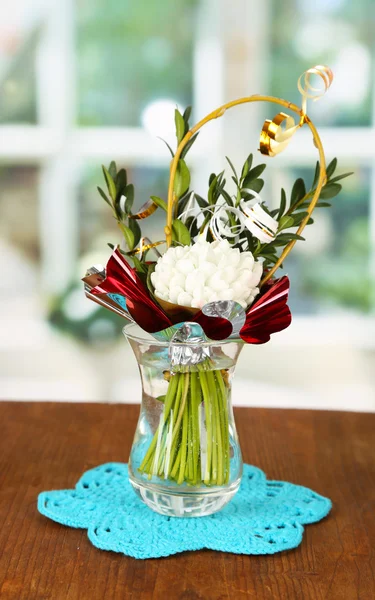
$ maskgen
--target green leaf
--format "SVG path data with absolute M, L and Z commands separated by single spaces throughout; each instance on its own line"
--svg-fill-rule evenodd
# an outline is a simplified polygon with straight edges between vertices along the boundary
M 330 199 L 336 196 L 341 192 L 342 188 L 341 184 L 335 183 L 330 183 L 325 186 L 324 187 L 321 192 L 319 198 L 324 199 Z
M 122 225 L 121 229 L 123 233 L 125 240 L 126 243 L 129 250 L 133 250 L 135 244 L 134 243 L 134 235 L 132 231 L 128 226 Z
M 110 165 L 108 170 L 110 174 L 114 181 L 116 179 L 117 169 L 115 161 L 111 161 Z
M 330 178 L 329 184 L 335 183 L 341 180 L 354 174 L 354 172 L 349 172 L 341 175 L 339 175 L 331 179 Z
M 131 214 L 131 210 L 133 205 L 134 199 L 134 188 L 133 184 L 128 184 L 130 185 L 127 185 L 124 191 L 125 199 L 126 197 L 125 204 L 125 212 L 127 215 Z
M 243 180 L 245 178 L 249 171 L 249 164 L 247 160 L 246 160 L 243 166 L 241 173 L 241 180 Z
M 168 209 L 167 204 L 162 198 L 155 196 L 150 196 L 151 199 L 155 205 L 161 208 L 162 208 L 166 213 Z
M 304 220 L 308 213 L 306 212 L 299 212 L 297 213 L 293 213 L 293 219 L 294 223 L 293 226 L 299 226 L 303 220 Z
M 175 110 L 175 119 L 176 135 L 178 143 L 179 144 L 183 138 L 185 133 L 185 122 L 183 117 L 177 108 Z
M 127 176 L 126 171 L 125 169 L 121 169 L 117 174 L 116 179 L 115 177 L 115 182 L 117 193 L 117 202 L 121 196 L 122 195 L 126 195 L 125 189 L 127 185 Z
M 316 207 L 331 207 L 332 205 L 331 203 L 325 202 L 317 202 Z
M 152 298 L 155 299 L 154 291 L 154 287 L 151 280 L 151 276 L 155 269 L 156 264 L 154 263 L 149 265 L 148 264 L 148 269 L 147 273 L 146 284 L 148 290 Z
M 193 194 L 193 191 L 190 191 L 181 198 L 178 202 L 178 216 L 180 216 L 186 209 L 186 208 L 190 201 Z
M 298 240 L 305 241 L 305 238 L 297 234 L 293 233 L 287 233 L 279 235 L 278 235 L 276 239 L 278 242 L 283 241 L 288 242 L 291 240 Z
M 192 108 L 191 106 L 187 106 L 183 114 L 183 118 L 185 123 L 186 129 L 187 131 L 189 127 L 189 121 L 191 114 Z
M 315 171 L 312 185 L 312 189 L 314 189 L 316 186 L 319 178 L 320 170 L 320 165 L 319 161 L 317 161 Z
M 173 159 L 174 156 L 174 153 L 172 149 L 166 140 L 165 140 L 159 136 L 158 137 L 159 139 L 164 142 L 167 147 L 169 150 Z
M 291 194 L 291 206 L 292 206 L 298 202 L 306 195 L 306 189 L 304 181 L 302 178 L 298 178 L 295 182 L 292 189 Z
M 280 206 L 278 214 L 277 219 L 278 220 L 282 217 L 285 211 L 286 207 L 286 200 L 287 202 L 286 194 L 284 189 L 282 189 L 281 192 L 281 197 Z
M 234 206 L 234 204 L 233 200 L 229 194 L 225 189 L 222 189 L 221 192 L 222 197 L 225 199 L 226 203 L 230 206 Z
M 237 173 L 233 165 L 233 164 L 229 158 L 229 157 L 225 156 L 227 157 L 225 157 L 231 169 L 234 174 L 233 180 L 234 180 L 236 184 L 238 182 L 238 178 Z
M 101 196 L 110 207 L 113 208 L 112 205 L 112 204 L 108 198 L 103 190 L 98 186 L 97 189 L 99 193 Z
M 181 220 L 175 219 L 172 224 L 172 235 L 173 239 L 182 245 L 190 245 L 191 239 L 189 231 L 185 224 Z
M 261 174 L 262 174 L 266 167 L 266 164 L 260 164 L 250 170 L 247 175 L 242 184 L 242 187 L 249 187 L 253 180 L 258 179 Z
M 242 180 L 246 177 L 248 173 L 251 168 L 253 159 L 253 155 L 251 153 L 247 158 L 243 166 L 241 173 L 241 180 Z
M 208 202 L 210 205 L 215 204 L 215 203 L 217 199 L 220 194 L 220 188 L 222 180 L 223 175 L 223 171 L 217 175 L 217 176 L 213 174 L 211 175 L 209 180 L 210 184 L 208 192 Z
M 190 183 L 190 173 L 188 168 L 184 160 L 180 158 L 178 165 L 174 182 L 174 191 L 178 199 L 189 189 Z
M 199 132 L 198 132 L 192 136 L 183 149 L 181 153 L 181 158 L 183 159 L 191 148 L 194 143 L 196 140 L 199 134 Z
M 281 231 L 281 230 L 289 228 L 293 226 L 294 222 L 294 221 L 293 217 L 285 215 L 279 220 L 279 226 L 278 230 Z
M 108 171 L 105 166 L 102 166 L 103 173 L 105 178 L 108 189 L 110 196 L 114 202 L 116 201 L 116 197 L 117 193 L 116 187 L 114 181 L 112 177 Z
M 199 195 L 195 193 L 194 196 L 196 201 L 201 209 L 205 208 L 208 206 L 208 202 Z
M 135 255 L 131 257 L 133 261 L 135 268 L 138 273 L 147 274 L 148 272 L 148 265 L 147 265 L 139 260 L 137 256 L 136 257 Z
M 337 158 L 334 158 L 329 164 L 326 169 L 326 174 L 328 180 L 332 175 L 336 169 L 337 165 Z
M 217 177 L 215 173 L 211 173 L 209 177 L 208 183 L 209 181 L 209 186 L 210 186 L 213 180 Z
M 136 219 L 129 219 L 129 227 L 134 237 L 133 244 L 133 248 L 138 245 L 139 242 L 142 234 L 141 233 L 141 229 Z
M 264 185 L 264 180 L 260 178 L 253 181 L 247 186 L 246 190 L 241 190 L 241 197 L 245 199 L 245 198 L 249 200 L 253 198 L 254 196 L 248 192 L 252 190 L 257 193 L 258 193 L 262 190 Z

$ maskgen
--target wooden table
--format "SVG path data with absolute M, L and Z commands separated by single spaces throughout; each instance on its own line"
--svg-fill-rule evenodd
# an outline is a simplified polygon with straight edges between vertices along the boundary
M 301 410 L 236 409 L 236 419 L 245 460 L 262 468 L 270 478 L 283 479 L 310 487 L 333 500 L 334 507 L 330 516 L 322 522 L 307 526 L 302 544 L 297 549 L 272 556 L 240 556 L 211 551 L 189 552 L 167 558 L 142 561 L 97 549 L 88 542 L 85 531 L 70 529 L 55 523 L 38 514 L 36 507 L 37 494 L 43 490 L 72 487 L 85 470 L 108 461 L 127 461 L 139 410 L 138 406 L 49 403 L 10 403 L 0 403 L 0 599 L 39 600 L 183 599 L 275 599 L 330 600 L 375 600 L 375 556 L 375 415 Z

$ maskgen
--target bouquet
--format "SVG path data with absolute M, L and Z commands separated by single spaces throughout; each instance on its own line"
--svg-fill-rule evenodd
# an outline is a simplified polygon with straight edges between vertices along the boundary
M 307 71 L 298 82 L 302 97 L 302 108 L 286 101 L 266 96 L 252 96 L 233 101 L 212 112 L 194 126 L 190 126 L 191 107 L 182 114 L 175 109 L 176 151 L 167 144 L 171 156 L 170 181 L 167 199 L 152 196 L 138 209 L 134 211 L 134 186 L 128 181 L 126 169 L 117 169 L 115 162 L 103 168 L 106 189 L 97 189 L 112 212 L 123 237 L 122 243 L 115 247 L 105 269 L 98 267 L 89 269 L 84 278 L 86 296 L 140 326 L 159 340 L 168 341 L 171 368 L 163 374 L 168 383 L 166 394 L 157 399 L 163 406 L 160 422 L 139 464 L 139 472 L 150 480 L 153 476 L 175 481 L 179 485 L 224 486 L 230 479 L 230 450 L 228 426 L 228 370 L 218 367 L 207 342 L 214 340 L 233 340 L 251 344 L 262 344 L 269 341 L 271 335 L 288 327 L 291 321 L 291 314 L 287 304 L 289 281 L 288 276 L 274 277 L 295 243 L 303 241 L 302 230 L 313 222 L 311 215 L 315 208 L 326 208 L 341 191 L 341 181 L 351 173 L 336 174 L 337 162 L 335 158 L 326 166 L 322 144 L 315 128 L 306 114 L 307 98 L 319 98 L 332 83 L 332 73 L 328 67 L 319 66 Z M 187 156 L 205 123 L 222 116 L 228 109 L 243 103 L 264 100 L 279 104 L 297 114 L 298 120 L 282 112 L 264 123 L 259 140 L 261 155 L 274 157 L 286 148 L 299 128 L 308 125 L 320 155 L 312 185 L 308 188 L 302 178 L 296 179 L 289 197 L 283 188 L 280 192 L 279 206 L 271 209 L 262 193 L 266 167 L 249 154 L 238 170 L 227 157 L 230 181 L 224 171 L 209 175 L 206 193 L 201 195 L 192 190 Z M 158 210 L 166 213 L 165 238 L 152 241 L 143 235 L 140 224 Z M 199 421 L 202 410 L 207 438 L 203 457 Z M 310 85 L 313 75 L 323 83 L 322 90 Z

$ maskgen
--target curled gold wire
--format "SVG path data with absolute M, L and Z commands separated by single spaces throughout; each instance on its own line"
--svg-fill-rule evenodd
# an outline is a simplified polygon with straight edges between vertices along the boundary
M 227 110 L 243 104 L 257 102 L 267 102 L 280 105 L 296 114 L 299 118 L 298 126 L 293 125 L 296 129 L 306 124 L 312 133 L 313 142 L 318 151 L 320 166 L 320 170 L 316 188 L 306 212 L 306 216 L 299 226 L 296 233 L 300 235 L 306 226 L 317 203 L 323 186 L 326 181 L 326 161 L 322 142 L 315 126 L 305 112 L 307 97 L 312 97 L 312 92 L 317 90 L 311 87 L 309 81 L 309 76 L 313 74 L 321 76 L 325 87 L 323 94 L 331 84 L 333 77 L 332 71 L 327 67 L 319 65 L 303 73 L 298 82 L 298 87 L 304 91 L 302 108 L 286 100 L 266 95 L 254 95 L 237 99 L 223 105 L 207 115 L 188 131 L 178 146 L 170 166 L 170 174 L 168 191 L 167 218 L 165 229 L 166 243 L 169 248 L 172 241 L 172 228 L 173 210 L 176 199 L 174 192 L 174 183 L 179 159 L 183 150 L 193 135 L 209 122 L 224 115 Z M 291 251 L 296 242 L 295 238 L 288 243 L 273 267 L 268 271 L 259 285 L 266 283 L 274 274 Z M 267 132 L 275 137 L 273 139 L 280 142 L 280 126 L 290 116 L 280 112 L 275 119 L 275 123 L 270 122 Z M 315 99 L 322 96 L 322 92 L 318 96 L 314 95 Z M 286 141 L 281 136 L 281 144 Z M 301 86 L 304 77 L 305 87 Z

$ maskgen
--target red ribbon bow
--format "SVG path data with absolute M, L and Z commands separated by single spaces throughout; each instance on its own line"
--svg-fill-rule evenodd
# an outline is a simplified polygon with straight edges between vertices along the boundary
M 123 295 L 126 299 L 126 304 L 130 314 L 141 328 L 150 333 L 155 333 L 173 325 L 172 321 L 153 299 L 137 274 L 129 265 L 119 250 L 115 249 L 107 264 L 106 271 L 106 278 L 102 283 L 91 290 L 92 294 L 115 293 Z M 252 344 L 261 344 L 269 341 L 271 334 L 281 331 L 291 324 L 291 314 L 287 304 L 289 285 L 289 280 L 286 275 L 279 279 L 266 284 L 264 291 L 255 303 L 247 310 L 245 323 L 240 331 L 240 336 L 244 342 Z M 196 315 L 188 319 L 200 324 L 206 335 L 210 338 L 216 340 L 225 340 L 232 334 L 232 324 L 226 318 L 205 316 L 202 311 L 198 311 Z

